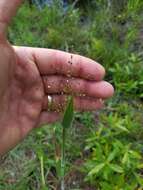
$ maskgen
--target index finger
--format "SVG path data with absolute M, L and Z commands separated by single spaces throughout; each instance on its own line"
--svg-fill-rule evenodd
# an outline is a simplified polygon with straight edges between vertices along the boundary
M 41 74 L 42 75 L 51 75 L 56 74 L 63 75 L 71 77 L 77 77 L 90 80 L 94 80 L 98 81 L 102 80 L 105 74 L 105 70 L 103 66 L 96 62 L 91 59 L 75 54 L 73 54 L 57 50 L 40 48 L 31 48 L 33 56 Z

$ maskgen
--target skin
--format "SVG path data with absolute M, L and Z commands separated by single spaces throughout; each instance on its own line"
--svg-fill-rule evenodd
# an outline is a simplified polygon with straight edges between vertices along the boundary
M 15 15 L 18 8 L 22 2 L 21 0 L 0 0 L 0 155 L 4 154 L 13 148 L 27 136 L 33 128 L 38 127 L 42 124 L 53 123 L 61 118 L 63 109 L 66 103 L 67 95 L 74 95 L 74 108 L 81 111 L 100 109 L 103 105 L 103 101 L 100 100 L 112 97 L 114 91 L 113 87 L 107 82 L 103 81 L 103 79 L 105 72 L 104 68 L 96 62 L 88 58 L 78 55 L 68 53 L 57 50 L 26 47 L 19 47 L 13 46 L 7 41 L 6 34 L 7 28 L 13 16 Z M 48 103 L 48 95 L 52 96 L 52 103 Z

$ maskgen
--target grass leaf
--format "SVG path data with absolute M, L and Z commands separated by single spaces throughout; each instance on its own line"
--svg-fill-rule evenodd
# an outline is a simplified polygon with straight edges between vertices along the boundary
M 62 126 L 65 128 L 69 128 L 70 127 L 73 120 L 74 113 L 73 98 L 74 97 L 69 97 L 68 103 L 65 111 L 62 123 Z

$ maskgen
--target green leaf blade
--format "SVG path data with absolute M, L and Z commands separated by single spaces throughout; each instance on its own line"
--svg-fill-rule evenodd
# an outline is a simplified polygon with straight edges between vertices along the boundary
M 118 173 L 123 173 L 123 168 L 119 166 L 116 164 L 109 164 L 109 167 L 114 171 Z
M 74 97 L 70 97 L 68 101 L 68 102 L 64 115 L 62 122 L 62 126 L 65 128 L 69 128 L 71 126 L 73 119 L 74 113 L 73 98 Z
M 101 163 L 97 165 L 88 173 L 88 176 L 91 176 L 99 173 L 105 165 L 105 163 Z

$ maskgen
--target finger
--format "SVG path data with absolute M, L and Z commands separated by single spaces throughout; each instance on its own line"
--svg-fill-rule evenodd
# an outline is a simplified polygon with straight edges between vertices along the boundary
M 40 116 L 40 117 L 39 121 L 38 126 L 42 125 L 47 124 L 53 123 L 59 120 L 60 120 L 60 114 L 55 112 L 49 112 L 43 111 Z
M 45 92 L 49 94 L 65 93 L 66 94 L 73 94 L 78 96 L 82 94 L 88 96 L 96 98 L 104 98 L 102 99 L 108 98 L 112 96 L 114 92 L 113 86 L 107 82 L 105 81 L 100 81 L 98 82 L 81 79 L 73 78 L 69 78 L 62 76 L 44 76 L 43 79 L 44 86 L 45 88 Z
M 69 77 L 71 76 L 85 79 L 94 80 L 100 80 L 104 77 L 105 73 L 105 71 L 103 67 L 101 65 L 94 61 L 88 58 L 78 55 L 65 52 L 57 50 L 48 49 L 38 48 L 29 48 L 29 52 L 30 50 L 32 54 L 38 67 L 41 74 L 42 75 L 47 75 L 52 74 L 50 75 L 57 74 L 64 75 Z
M 0 31 L 3 32 L 5 31 L 13 16 L 15 15 L 18 8 L 22 2 L 22 0 L 0 0 Z
M 91 98 L 87 97 L 74 97 L 74 109 L 78 111 L 91 111 L 102 108 L 104 104 L 104 101 L 100 99 Z M 59 113 L 64 111 L 65 108 L 67 103 L 68 97 L 65 95 L 54 95 L 52 96 L 51 97 L 51 102 L 49 102 L 48 97 L 49 96 L 45 96 L 43 103 L 43 110 L 51 111 L 55 111 Z

